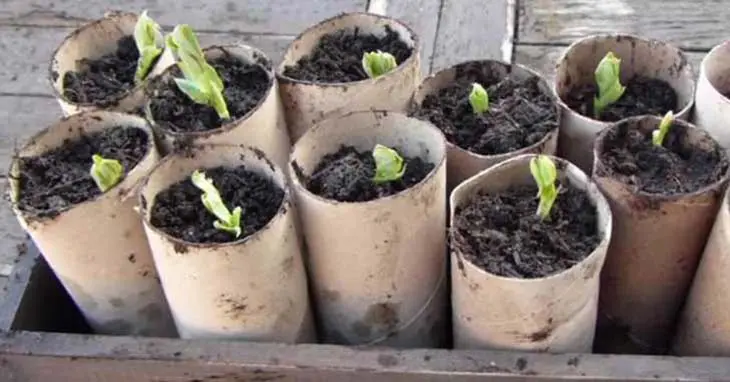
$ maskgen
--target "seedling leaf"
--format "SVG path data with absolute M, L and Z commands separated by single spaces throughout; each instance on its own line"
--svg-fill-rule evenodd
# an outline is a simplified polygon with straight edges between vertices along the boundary
M 660 122 L 658 129 L 652 131 L 652 141 L 654 145 L 658 146 L 662 146 L 663 142 L 671 127 L 674 119 L 673 111 L 669 110 L 671 111 L 667 112 Z
M 375 161 L 376 169 L 373 180 L 376 184 L 398 180 L 405 174 L 406 167 L 404 160 L 396 151 L 380 144 L 376 144 L 372 154 Z
M 537 215 L 543 220 L 548 218 L 555 201 L 557 197 L 558 193 L 555 183 L 557 179 L 557 170 L 555 164 L 552 159 L 544 155 L 539 155 L 531 159 L 530 164 L 530 171 L 538 187 L 538 191 L 539 203 L 537 211 Z
M 103 193 L 115 186 L 122 178 L 124 170 L 122 164 L 117 160 L 103 158 L 100 154 L 95 154 L 91 157 L 93 163 L 90 170 L 90 174 L 97 186 L 101 191 Z
M 135 74 L 135 81 L 139 83 L 145 80 L 152 68 L 153 64 L 158 56 L 163 52 L 165 45 L 165 40 L 161 31 L 161 27 L 152 19 L 147 14 L 146 10 L 139 15 L 133 34 L 136 46 L 139 52 L 139 57 Z
M 221 119 L 229 119 L 230 115 L 223 95 L 224 85 L 222 80 L 215 70 L 206 60 L 197 38 L 192 29 L 186 24 L 176 26 L 172 33 L 166 36 L 167 44 L 177 59 L 177 64 L 184 76 L 184 79 L 175 79 L 178 88 L 195 102 L 214 108 Z
M 221 197 L 219 192 L 213 183 L 211 179 L 207 178 L 203 172 L 196 170 L 191 176 L 191 181 L 198 189 L 202 190 L 201 200 L 205 208 L 218 219 L 214 224 L 214 228 L 234 234 L 237 239 L 242 233 L 240 225 L 241 211 L 241 207 L 235 207 L 232 214 L 225 205 Z
M 475 114 L 481 114 L 489 110 L 489 99 L 487 91 L 478 83 L 472 83 L 472 89 L 469 96 L 469 102 Z
M 392 54 L 378 50 L 377 52 L 365 52 L 362 59 L 362 65 L 364 70 L 370 78 L 376 78 L 388 73 L 397 67 L 397 63 L 395 58 Z
M 598 89 L 598 94 L 594 99 L 593 108 L 595 118 L 598 118 L 607 107 L 619 100 L 624 93 L 626 88 L 620 82 L 620 69 L 621 59 L 615 56 L 613 52 L 608 52 L 600 62 L 596 68 L 595 73 L 595 79 Z

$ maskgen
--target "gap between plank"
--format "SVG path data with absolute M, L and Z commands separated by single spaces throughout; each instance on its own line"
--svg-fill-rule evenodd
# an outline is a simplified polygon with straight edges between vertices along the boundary
M 370 0 L 368 4 L 367 12 L 379 15 L 386 15 L 388 3 L 388 0 Z
M 505 35 L 500 48 L 501 49 L 502 61 L 506 63 L 512 63 L 514 54 L 514 44 L 515 32 L 517 25 L 517 0 L 506 0 L 506 28 Z

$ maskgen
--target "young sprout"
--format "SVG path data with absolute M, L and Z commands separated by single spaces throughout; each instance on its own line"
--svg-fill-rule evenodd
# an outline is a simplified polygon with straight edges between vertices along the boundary
M 100 154 L 95 154 L 91 157 L 93 163 L 90 170 L 90 174 L 97 186 L 101 191 L 103 193 L 116 185 L 122 178 L 124 170 L 122 164 L 117 160 L 103 158 Z
M 377 143 L 373 150 L 372 154 L 375 161 L 376 169 L 375 175 L 373 179 L 374 183 L 378 184 L 386 182 L 398 180 L 404 175 L 406 168 L 403 158 L 394 150 Z
M 206 62 L 204 54 L 195 35 L 190 26 L 184 24 L 176 26 L 172 33 L 166 37 L 166 44 L 178 59 L 177 64 L 185 78 L 175 78 L 176 86 L 192 100 L 197 103 L 209 106 L 215 109 L 221 119 L 229 119 L 230 115 L 223 94 L 224 86 L 220 77 L 213 67 Z
M 475 114 L 482 114 L 489 110 L 489 99 L 488 94 L 484 88 L 478 83 L 472 83 L 472 89 L 469 96 L 469 102 Z
M 135 77 L 137 83 L 142 82 L 148 75 L 156 58 L 163 52 L 165 44 L 164 38 L 159 25 L 147 15 L 146 9 L 140 15 L 135 26 L 134 33 L 134 38 L 136 46 L 139 52 L 139 57 Z
M 658 146 L 662 146 L 663 142 L 671 127 L 674 119 L 673 111 L 670 111 L 665 114 L 656 130 L 652 131 L 652 141 L 654 145 Z
M 191 176 L 192 183 L 199 189 L 203 191 L 201 198 L 203 204 L 208 211 L 218 218 L 214 223 L 214 227 L 219 230 L 228 232 L 235 235 L 236 239 L 240 236 L 242 231 L 240 226 L 241 212 L 241 207 L 236 207 L 231 213 L 222 200 L 219 192 L 213 183 L 211 179 L 207 178 L 204 173 L 196 170 Z
M 598 89 L 598 94 L 594 99 L 593 108 L 595 118 L 599 117 L 603 110 L 620 99 L 626 88 L 620 84 L 620 67 L 621 59 L 615 56 L 612 52 L 608 52 L 598 65 L 595 71 L 595 78 Z
M 539 189 L 538 193 L 539 201 L 537 215 L 543 220 L 547 219 L 558 195 L 558 191 L 555 184 L 557 179 L 557 172 L 555 164 L 548 156 L 542 155 L 538 155 L 530 160 L 530 171 Z
M 397 63 L 395 58 L 392 54 L 378 50 L 377 52 L 365 52 L 362 59 L 362 67 L 370 78 L 376 78 L 391 71 L 397 67 Z

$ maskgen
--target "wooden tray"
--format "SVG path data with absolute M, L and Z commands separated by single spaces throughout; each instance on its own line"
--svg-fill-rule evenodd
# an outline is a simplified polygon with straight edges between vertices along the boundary
M 357 382 L 478 381 L 730 381 L 730 358 L 692 358 L 581 354 L 557 355 L 494 351 L 462 351 L 439 349 L 419 349 L 407 350 L 316 345 L 286 345 L 257 343 L 101 336 L 88 334 L 88 328 L 54 275 L 30 243 L 28 253 L 22 256 L 9 280 L 6 298 L 0 305 L 0 381 L 84 382 L 88 381 L 121 382 L 152 382 L 335 381 Z

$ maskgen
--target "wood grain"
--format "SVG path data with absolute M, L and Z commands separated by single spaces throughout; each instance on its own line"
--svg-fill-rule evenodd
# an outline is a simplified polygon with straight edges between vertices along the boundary
M 578 38 L 597 33 L 621 32 L 634 34 L 668 41 L 683 48 L 708 49 L 730 37 L 730 31 L 727 27 L 730 11 L 727 1 L 717 0 L 644 0 L 640 1 L 628 0 L 520 0 L 518 41 L 533 43 L 568 43 Z
M 421 57 L 422 75 L 427 75 L 430 71 L 438 25 L 441 0 L 398 0 L 389 2 L 386 11 L 387 15 L 401 20 L 411 27 L 419 36 L 421 41 Z
M 112 10 L 124 10 L 138 12 L 146 9 L 151 17 L 167 27 L 183 23 L 189 24 L 197 30 L 228 32 L 240 32 L 296 35 L 310 25 L 342 12 L 357 11 L 364 11 L 368 0 L 248 0 L 244 1 L 228 0 L 209 0 L 205 1 L 191 0 L 162 1 L 152 0 L 73 0 L 36 1 L 24 0 L 4 0 L 0 12 L 0 24 L 5 25 L 75 27 L 85 22 L 102 17 L 105 12 Z
M 552 84 L 556 63 L 567 47 L 568 46 L 532 46 L 518 45 L 515 49 L 515 62 L 527 66 L 536 70 L 545 76 L 548 81 Z M 689 61 L 693 67 L 696 75 L 698 73 L 700 64 L 706 53 L 696 52 L 685 52 Z
M 504 0 L 443 0 L 443 4 L 434 54 L 432 71 L 436 71 L 467 60 L 476 59 L 503 59 L 502 44 L 507 37 L 508 18 L 515 17 L 510 12 L 509 2 Z

